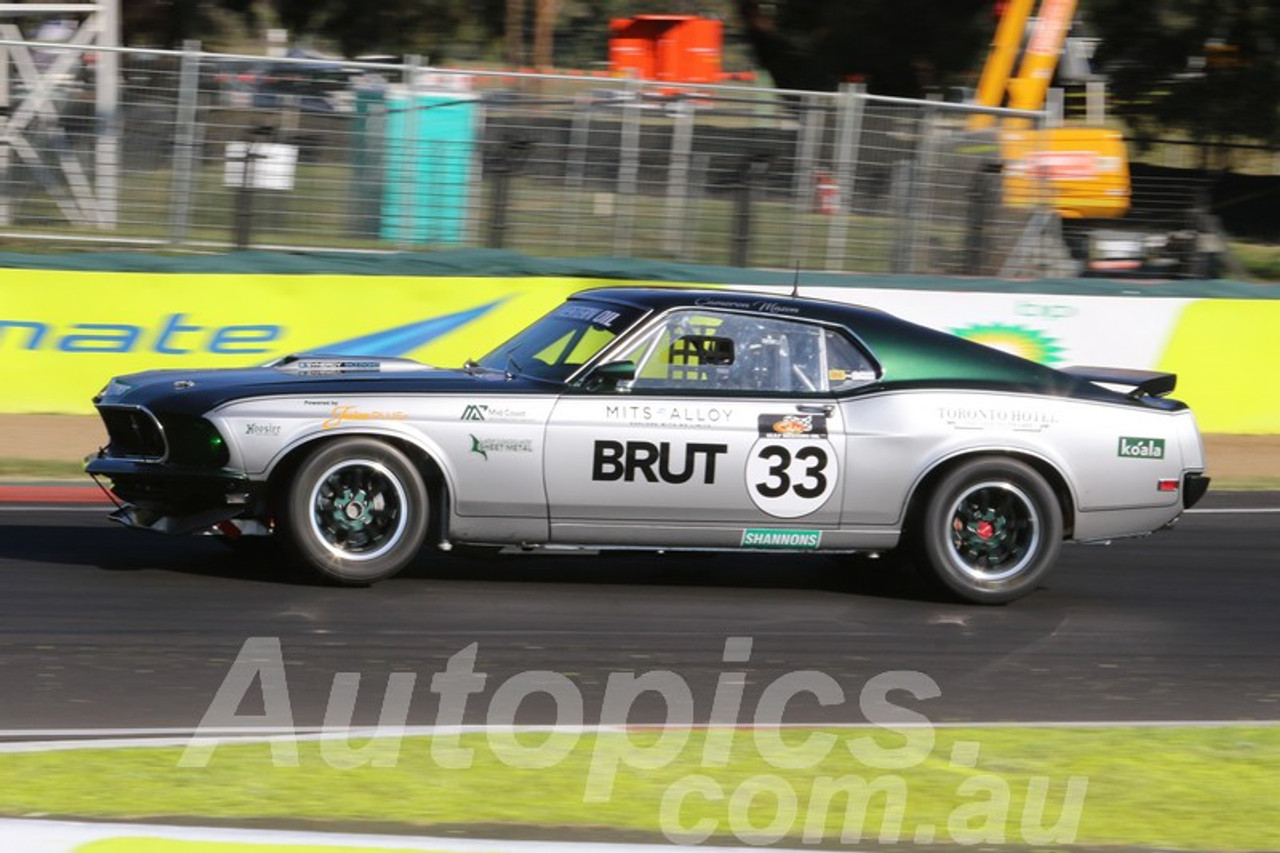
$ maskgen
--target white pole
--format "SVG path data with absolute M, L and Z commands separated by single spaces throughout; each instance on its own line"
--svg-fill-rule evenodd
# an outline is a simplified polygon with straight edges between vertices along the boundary
M 118 177 L 120 128 L 119 103 L 119 74 L 120 54 L 113 50 L 104 50 L 96 53 L 96 96 L 97 118 L 96 173 L 99 228 L 114 229 L 118 225 L 119 185 Z M 108 48 L 118 47 L 120 43 L 119 0 L 101 0 L 95 16 L 98 30 L 97 45 Z
M 0 225 L 10 225 L 12 220 L 10 201 L 12 190 L 10 184 L 11 145 L 1 137 L 7 137 L 7 127 L 5 127 L 5 133 L 0 134 L 0 197 Z M 0 119 L 7 126 L 11 109 L 9 62 L 9 51 L 7 47 L 0 47 Z

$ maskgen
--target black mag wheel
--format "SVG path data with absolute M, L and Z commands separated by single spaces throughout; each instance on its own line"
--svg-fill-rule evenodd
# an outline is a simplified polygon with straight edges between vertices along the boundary
M 304 460 L 286 489 L 284 516 L 286 539 L 302 561 L 328 579 L 348 585 L 364 585 L 394 575 L 414 558 L 426 533 L 429 501 L 422 477 L 410 459 L 390 444 L 371 438 L 347 438 L 323 444 Z
M 1063 532 L 1061 506 L 1045 479 L 1029 465 L 1013 459 L 981 458 L 965 462 L 943 477 L 928 497 L 914 533 L 917 563 L 925 577 L 950 595 L 972 603 L 995 604 L 1013 600 L 1033 591 L 1053 566 L 1061 546 Z

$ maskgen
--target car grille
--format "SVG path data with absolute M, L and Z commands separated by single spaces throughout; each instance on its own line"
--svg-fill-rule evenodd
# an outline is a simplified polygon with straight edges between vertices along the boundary
M 163 460 L 167 454 L 167 447 L 163 431 L 158 421 L 148 410 L 138 407 L 114 407 L 104 406 L 99 409 L 109 437 L 108 456 L 120 458 L 134 458 L 150 460 Z

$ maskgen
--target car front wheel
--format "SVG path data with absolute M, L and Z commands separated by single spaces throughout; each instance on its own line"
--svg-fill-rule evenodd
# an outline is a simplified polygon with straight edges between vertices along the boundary
M 302 561 L 329 580 L 348 585 L 365 585 L 394 575 L 414 558 L 426 534 L 429 501 L 423 478 L 408 456 L 389 444 L 370 438 L 348 438 L 321 445 L 304 460 L 286 489 L 283 517 L 287 541 Z
M 915 531 L 916 561 L 921 573 L 948 594 L 971 603 L 994 604 L 1012 601 L 1032 591 L 1052 568 L 1060 550 L 1063 532 L 1062 512 L 1056 496 L 1044 478 L 1030 466 L 1017 460 L 986 458 L 967 461 L 945 475 L 928 496 Z

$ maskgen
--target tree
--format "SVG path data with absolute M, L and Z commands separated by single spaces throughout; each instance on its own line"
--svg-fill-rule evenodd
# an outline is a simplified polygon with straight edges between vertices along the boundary
M 120 12 L 122 40 L 123 44 L 170 48 L 179 47 L 186 39 L 198 39 L 204 41 L 216 41 L 229 23 L 252 24 L 255 18 L 251 0 L 221 0 L 214 2 L 207 0 L 122 0 Z
M 1274 143 L 1280 140 L 1280 116 L 1277 111 L 1277 94 L 1280 90 L 1280 7 L 1271 0 L 1150 0 L 1141 4 L 1125 0 L 1089 0 L 1087 14 L 1101 41 L 1094 59 L 1107 77 L 1113 111 L 1141 134 L 1156 135 L 1179 129 L 1201 142 L 1219 142 L 1240 138 Z
M 1274 143 L 1280 141 L 1280 3 L 1266 0 L 1081 0 L 1079 17 L 1100 40 L 1094 65 L 1107 77 L 1113 111 L 1140 134 L 1157 135 L 1178 130 L 1205 142 L 1245 139 Z M 997 24 L 991 0 L 734 0 L 741 22 L 759 60 L 781 88 L 830 90 L 849 77 L 863 78 L 872 93 L 917 97 L 929 90 L 959 82 L 972 83 Z
M 526 46 L 525 29 L 526 5 L 525 0 L 506 0 L 506 7 L 504 20 L 505 60 L 509 67 L 520 67 L 526 63 Z
M 781 89 L 834 90 L 844 79 L 861 79 L 872 93 L 914 97 L 971 76 L 982 51 L 996 27 L 990 0 L 773 0 L 736 0 L 737 11 L 757 57 Z
M 450 58 L 474 58 L 476 54 L 496 51 L 501 40 L 507 0 L 389 0 L 272 0 L 283 27 L 298 35 L 312 34 L 333 41 L 344 55 L 351 57 L 364 53 L 421 54 L 434 64 L 442 64 Z

